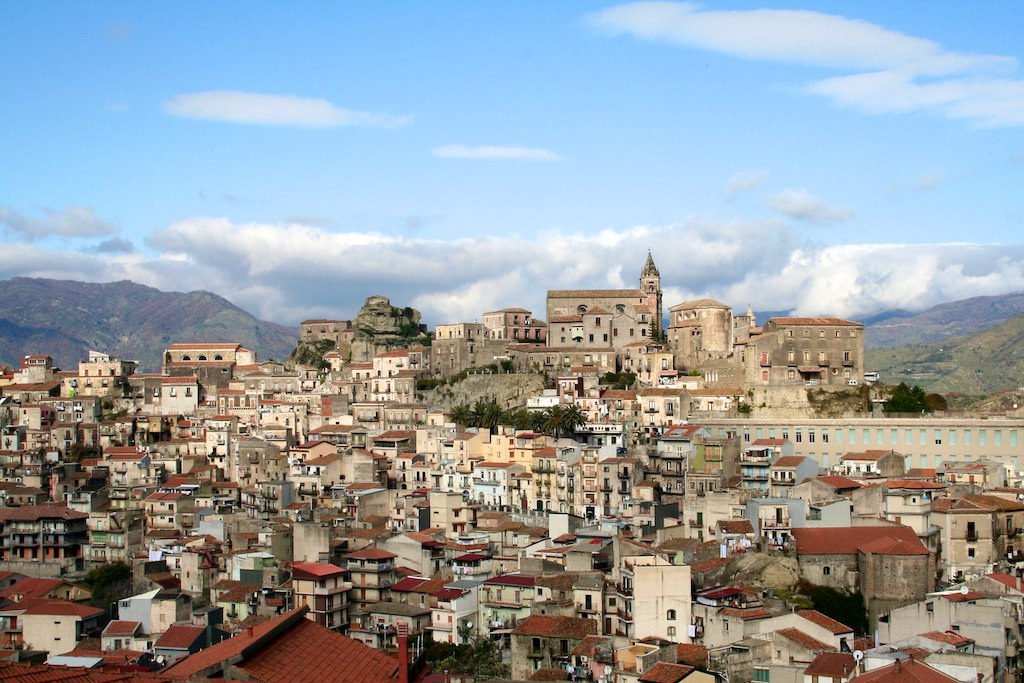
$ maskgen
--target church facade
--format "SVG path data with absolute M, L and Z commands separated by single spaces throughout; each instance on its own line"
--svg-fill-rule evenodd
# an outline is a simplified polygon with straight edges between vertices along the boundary
M 662 295 L 660 274 L 649 252 L 636 289 L 580 290 L 548 290 L 546 302 L 549 347 L 618 351 L 631 344 L 648 343 L 662 337 Z

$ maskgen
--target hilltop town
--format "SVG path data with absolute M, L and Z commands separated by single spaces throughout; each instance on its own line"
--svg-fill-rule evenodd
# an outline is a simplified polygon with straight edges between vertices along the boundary
M 974 415 L 944 410 L 940 398 L 882 385 L 864 363 L 864 324 L 835 317 L 773 317 L 763 321 L 712 298 L 666 302 L 655 258 L 649 253 L 633 289 L 548 290 L 542 320 L 523 307 L 480 312 L 478 321 L 422 325 L 420 313 L 374 294 L 352 320 L 305 320 L 287 361 L 263 360 L 237 340 L 169 342 L 157 373 L 96 348 L 74 368 L 58 368 L 43 347 L 0 376 L 0 673 L 49 680 L 84 666 L 95 681 L 229 678 L 244 680 L 572 680 L 711 683 L 926 680 L 983 683 L 1020 679 L 1024 615 L 1024 416 L 1018 411 Z

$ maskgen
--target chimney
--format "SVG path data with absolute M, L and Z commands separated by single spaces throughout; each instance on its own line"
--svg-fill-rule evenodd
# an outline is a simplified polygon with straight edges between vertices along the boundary
M 397 625 L 398 649 L 398 679 L 399 683 L 409 683 L 409 656 L 408 633 L 408 624 L 400 621 Z

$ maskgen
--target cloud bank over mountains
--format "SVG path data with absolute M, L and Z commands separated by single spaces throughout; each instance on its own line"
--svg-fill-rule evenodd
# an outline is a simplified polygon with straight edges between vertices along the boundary
M 666 308 L 689 298 L 713 296 L 737 308 L 793 309 L 802 314 L 829 314 L 856 318 L 895 308 L 919 309 L 954 299 L 1024 290 L 1024 244 L 814 244 L 783 219 L 716 221 L 690 219 L 667 225 L 607 229 L 597 233 L 551 232 L 534 237 L 504 236 L 444 240 L 370 232 L 340 231 L 299 223 L 233 222 L 224 218 L 199 217 L 174 223 L 148 234 L 143 249 L 111 248 L 109 240 L 81 248 L 47 245 L 28 239 L 7 244 L 0 254 L 0 277 L 29 276 L 96 281 L 131 280 L 165 290 L 210 289 L 263 318 L 291 325 L 306 317 L 347 317 L 353 315 L 367 295 L 379 293 L 422 310 L 430 323 L 476 320 L 485 311 L 511 305 L 526 306 L 542 317 L 546 289 L 634 286 L 648 249 L 652 251 L 662 274 Z M 89 229 L 83 235 L 111 233 Z

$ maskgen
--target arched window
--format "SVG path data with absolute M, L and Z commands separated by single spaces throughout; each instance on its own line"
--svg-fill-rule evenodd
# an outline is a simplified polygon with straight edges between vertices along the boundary
M 674 638 L 676 635 L 676 628 L 674 627 L 668 627 L 667 630 L 667 636 L 670 638 Z
M 587 311 L 587 306 L 582 304 L 577 307 L 577 313 L 580 315 L 584 315 Z
M 822 570 L 823 575 L 827 576 L 831 574 L 831 570 L 830 566 L 824 566 Z
M 182 361 L 190 361 L 191 359 L 192 358 L 188 355 L 184 355 L 183 357 L 182 355 Z
M 672 621 L 676 620 L 676 610 L 672 609 L 671 609 L 667 611 L 666 619 L 670 621 Z
M 618 314 L 624 314 L 625 312 L 625 306 L 621 304 L 615 306 L 615 312 Z
M 207 359 L 208 358 L 204 355 L 200 355 L 197 359 L 199 361 L 206 361 Z
M 223 360 L 223 356 L 219 354 L 214 356 L 214 360 L 217 361 L 221 361 Z

